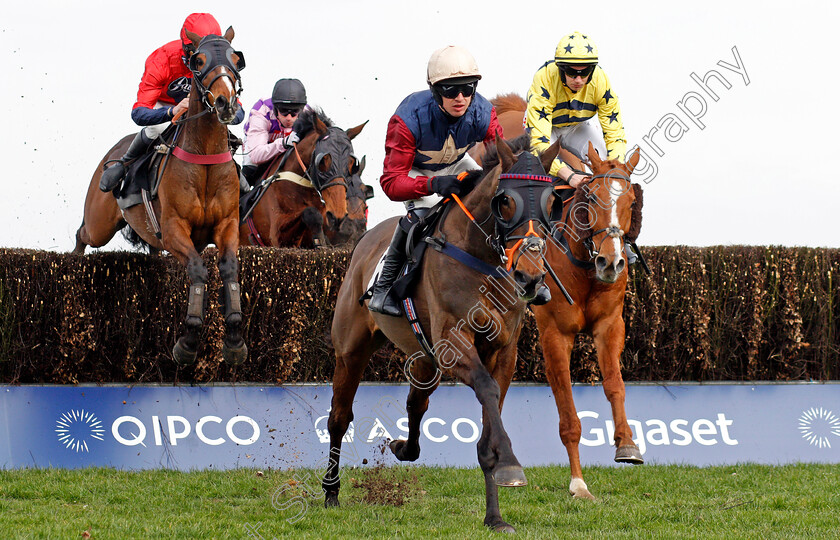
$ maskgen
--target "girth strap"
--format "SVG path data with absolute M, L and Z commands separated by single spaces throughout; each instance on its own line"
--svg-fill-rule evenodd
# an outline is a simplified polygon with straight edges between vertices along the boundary
M 196 154 L 188 152 L 181 148 L 176 146 L 173 150 L 173 155 L 183 161 L 194 164 L 205 165 L 223 164 L 233 160 L 233 157 L 230 151 L 217 154 Z
M 468 267 L 481 273 L 489 276 L 501 279 L 509 275 L 509 273 L 481 260 L 467 252 L 447 242 L 435 237 L 427 237 L 423 240 L 429 244 L 436 250 L 463 264 Z

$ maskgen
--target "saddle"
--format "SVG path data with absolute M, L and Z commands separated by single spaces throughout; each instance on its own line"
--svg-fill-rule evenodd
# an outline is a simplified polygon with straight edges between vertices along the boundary
M 142 191 L 145 190 L 151 194 L 151 199 L 155 198 L 160 177 L 163 171 L 159 168 L 168 154 L 170 147 L 168 141 L 173 141 L 176 134 L 177 126 L 169 125 L 148 148 L 145 154 L 133 161 L 127 166 L 125 178 L 119 187 L 114 192 L 119 207 L 123 211 L 136 205 L 143 203 Z
M 404 247 L 406 255 L 406 262 L 398 278 L 392 286 L 391 292 L 394 297 L 403 300 L 412 295 L 421 275 L 422 260 L 426 250 L 430 245 L 429 241 L 435 228 L 448 212 L 452 205 L 444 205 L 442 201 L 428 209 L 416 209 L 400 220 L 398 225 L 406 232 L 406 242 Z
M 291 153 L 292 152 L 285 152 L 280 159 L 277 170 L 273 175 L 265 176 L 270 166 L 265 166 L 261 175 L 261 180 L 249 191 L 240 197 L 239 206 L 240 223 L 246 223 L 252 212 L 266 192 L 269 186 L 274 182 L 278 180 L 288 180 L 313 189 L 315 187 L 309 179 L 288 171 L 280 171 Z
M 148 148 L 145 154 L 132 162 L 127 166 L 126 175 L 122 183 L 114 192 L 119 207 L 123 211 L 138 204 L 144 203 L 143 191 L 145 191 L 148 201 L 154 200 L 157 196 L 157 192 L 161 178 L 178 133 L 179 126 L 171 123 Z M 229 131 L 229 145 L 233 151 L 239 148 L 243 142 Z M 234 161 L 239 172 L 240 165 Z

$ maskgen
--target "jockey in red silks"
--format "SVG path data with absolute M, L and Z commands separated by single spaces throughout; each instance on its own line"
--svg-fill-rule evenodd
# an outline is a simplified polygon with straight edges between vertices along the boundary
M 475 90 L 481 77 L 474 57 L 463 47 L 449 46 L 433 52 L 427 67 L 427 82 L 430 89 L 414 93 L 405 98 L 389 121 L 386 134 L 384 167 L 380 182 L 384 192 L 391 200 L 405 201 L 408 213 L 397 226 L 385 257 L 382 270 L 374 286 L 368 308 L 375 312 L 399 317 L 402 313 L 398 299 L 391 297 L 390 290 L 404 264 L 406 234 L 402 222 L 417 223 L 418 216 L 443 198 L 453 194 L 463 196 L 471 190 L 481 175 L 480 166 L 466 153 L 475 143 L 493 141 L 497 134 L 504 136 L 493 105 Z
M 100 182 L 100 189 L 105 192 L 112 191 L 124 176 L 126 169 L 125 164 L 143 155 L 151 144 L 174 117 L 188 108 L 192 78 L 192 74 L 187 66 L 188 59 L 195 50 L 195 46 L 185 32 L 189 31 L 203 37 L 210 34 L 222 36 L 221 28 L 214 17 L 207 13 L 193 13 L 186 18 L 180 31 L 180 39 L 172 41 L 155 50 L 146 60 L 145 69 L 138 88 L 137 99 L 132 109 L 131 118 L 138 125 L 143 127 L 132 142 L 123 157 L 103 173 Z M 238 125 L 244 117 L 244 111 L 240 108 L 233 123 Z

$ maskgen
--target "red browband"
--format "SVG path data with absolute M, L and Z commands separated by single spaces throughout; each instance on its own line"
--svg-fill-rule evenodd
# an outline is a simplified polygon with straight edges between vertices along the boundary
M 228 151 L 218 154 L 208 154 L 210 155 L 194 154 L 186 151 L 179 147 L 175 147 L 172 154 L 183 161 L 194 164 L 207 165 L 222 164 L 233 160 L 232 154 Z

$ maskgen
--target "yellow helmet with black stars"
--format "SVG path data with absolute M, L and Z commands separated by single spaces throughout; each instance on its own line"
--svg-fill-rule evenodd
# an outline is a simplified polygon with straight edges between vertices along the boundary
M 588 36 L 578 31 L 576 31 L 563 37 L 558 44 L 555 53 L 555 63 L 560 64 L 586 64 L 593 65 L 598 63 L 598 50 L 594 43 L 590 40 Z

